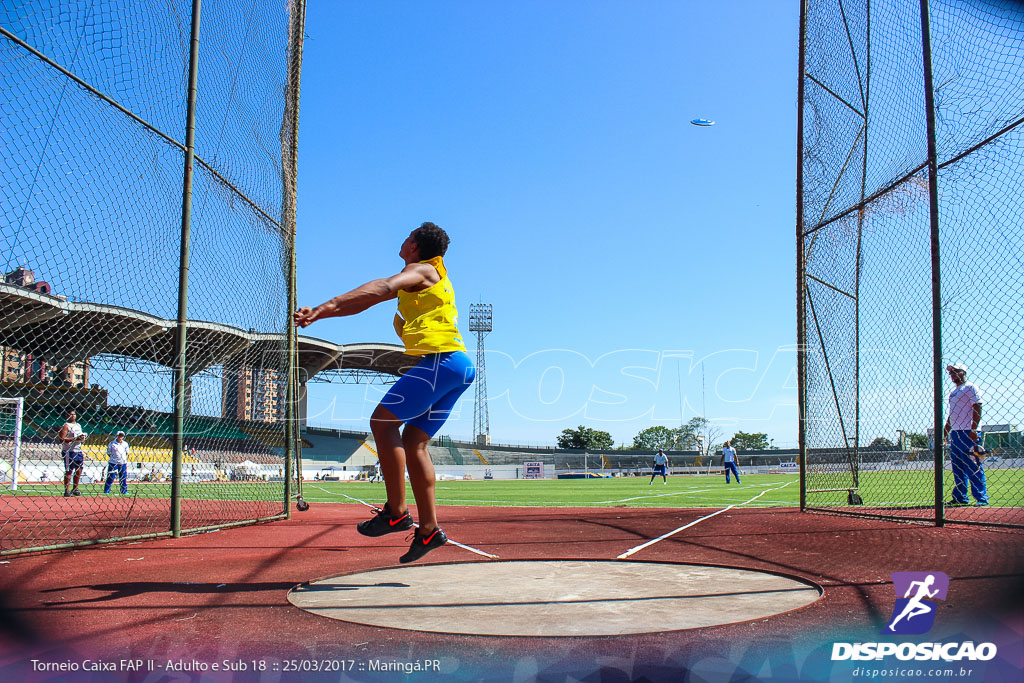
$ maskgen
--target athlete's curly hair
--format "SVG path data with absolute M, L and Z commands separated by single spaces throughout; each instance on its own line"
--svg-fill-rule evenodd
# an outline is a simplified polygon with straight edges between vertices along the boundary
M 421 260 L 426 260 L 438 256 L 444 256 L 451 240 L 444 230 L 432 222 L 424 222 L 420 227 L 411 232 L 411 236 L 418 247 Z

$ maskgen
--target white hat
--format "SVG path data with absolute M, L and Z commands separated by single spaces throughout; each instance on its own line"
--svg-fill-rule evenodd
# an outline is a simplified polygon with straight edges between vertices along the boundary
M 956 363 L 954 364 L 947 365 L 947 370 L 956 370 L 964 372 L 966 375 L 967 371 L 967 366 L 962 363 Z
M 125 434 L 125 432 L 123 431 L 118 431 L 116 435 L 119 436 L 124 436 Z

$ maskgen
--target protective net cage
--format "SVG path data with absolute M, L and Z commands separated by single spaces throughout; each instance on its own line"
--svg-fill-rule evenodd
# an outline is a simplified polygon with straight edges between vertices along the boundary
M 987 524 L 1024 525 L 1024 261 L 1024 3 L 1010 0 L 806 0 L 803 12 L 798 189 L 798 304 L 805 506 L 863 514 Z M 961 444 L 953 454 L 943 434 L 954 383 L 946 366 L 962 362 L 981 395 L 980 443 L 988 453 L 977 457 Z
M 279 516 L 287 512 L 286 460 L 288 428 L 289 312 L 293 280 L 295 154 L 302 3 L 298 0 L 207 0 L 200 5 L 186 0 L 0 0 L 0 213 L 3 277 L 0 286 L 0 554 L 200 529 Z M 194 121 L 194 161 L 190 184 L 185 168 L 189 121 Z M 198 63 L 194 117 L 189 117 L 190 62 Z M 186 342 L 182 361 L 178 339 L 183 324 Z M 183 218 L 189 184 L 191 220 Z

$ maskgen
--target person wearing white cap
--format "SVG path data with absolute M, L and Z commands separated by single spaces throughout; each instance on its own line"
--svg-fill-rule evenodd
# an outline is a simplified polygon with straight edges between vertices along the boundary
M 975 446 L 981 442 L 977 430 L 981 419 L 982 407 L 982 396 L 976 385 L 966 380 L 967 368 L 962 362 L 946 366 L 955 387 L 949 396 L 949 414 L 943 432 L 943 442 L 949 442 L 954 483 L 951 500 L 946 504 L 952 506 L 969 505 L 968 481 L 977 506 L 988 506 L 986 482 L 982 461 L 974 452 Z
M 129 445 L 125 438 L 125 432 L 118 431 L 115 439 L 109 442 L 107 449 L 109 459 L 104 489 L 104 494 L 110 494 L 112 484 L 116 474 L 119 480 L 121 495 L 127 495 L 127 468 Z

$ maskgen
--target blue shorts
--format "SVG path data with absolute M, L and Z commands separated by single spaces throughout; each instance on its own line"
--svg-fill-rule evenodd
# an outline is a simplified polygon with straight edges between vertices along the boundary
M 82 451 L 69 451 L 64 453 L 65 472 L 73 472 L 71 471 L 82 469 L 84 464 L 84 456 Z
M 666 465 L 662 464 L 654 464 L 653 469 L 653 474 L 658 475 L 667 476 Z
M 474 380 L 476 371 L 468 355 L 461 351 L 427 355 L 395 383 L 381 401 L 380 406 L 386 408 L 407 426 L 415 426 L 432 437 L 438 432 L 448 418 L 456 402 Z

